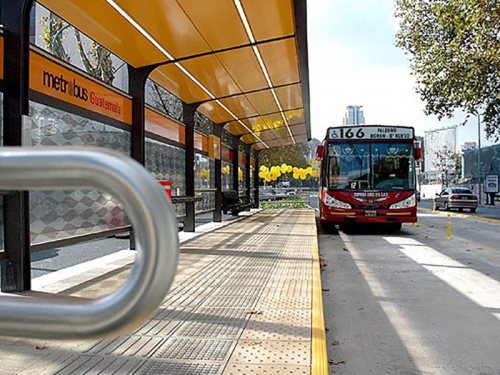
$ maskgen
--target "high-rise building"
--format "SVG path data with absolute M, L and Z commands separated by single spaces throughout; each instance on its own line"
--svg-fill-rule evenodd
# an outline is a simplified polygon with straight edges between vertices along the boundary
M 365 124 L 365 119 L 364 114 L 362 108 L 363 106 L 354 105 L 350 105 L 346 107 L 346 113 L 344 118 L 343 119 L 343 125 L 361 125 Z

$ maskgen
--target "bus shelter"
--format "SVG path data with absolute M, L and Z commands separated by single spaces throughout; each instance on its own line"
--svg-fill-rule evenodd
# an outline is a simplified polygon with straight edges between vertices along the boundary
M 306 2 L 298 0 L 218 0 L 210 2 L 179 0 L 141 2 L 130 0 L 39 0 L 1 1 L 0 71 L 3 114 L 1 146 L 92 145 L 117 149 L 144 165 L 158 180 L 170 181 L 173 199 L 183 203 L 177 208 L 184 219 L 184 231 L 194 231 L 195 213 L 212 210 L 214 221 L 221 221 L 221 192 L 225 187 L 244 195 L 258 205 L 258 182 L 259 152 L 265 149 L 302 143 L 310 140 Z M 2 264 L 2 291 L 30 290 L 30 251 L 107 235 L 128 227 L 118 202 L 99 192 L 73 192 L 34 194 L 23 192 L 4 192 L 0 205 L 3 236 L 0 246 L 0 260 Z M 118 89 L 35 46 L 33 39 L 34 8 L 38 4 L 122 60 L 127 72 L 125 88 Z M 148 83 L 163 92 L 176 103 L 175 114 L 160 110 L 149 104 L 146 96 Z M 70 207 L 62 213 L 53 208 L 63 201 Z

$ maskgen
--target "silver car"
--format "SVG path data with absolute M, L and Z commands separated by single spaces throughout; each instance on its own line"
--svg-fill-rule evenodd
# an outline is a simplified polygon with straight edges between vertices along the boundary
M 443 208 L 446 210 L 457 209 L 462 212 L 464 208 L 469 209 L 473 213 L 475 212 L 478 206 L 478 200 L 476 195 L 469 189 L 461 187 L 450 187 L 443 189 L 441 193 L 436 196 L 434 200 L 434 209 L 437 210 Z

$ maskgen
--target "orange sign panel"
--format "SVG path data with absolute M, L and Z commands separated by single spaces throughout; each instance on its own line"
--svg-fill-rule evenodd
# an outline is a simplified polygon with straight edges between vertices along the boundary
M 219 159 L 221 158 L 221 139 L 218 137 L 214 135 L 209 135 L 208 142 L 208 154 L 210 158 Z
M 30 53 L 30 88 L 39 92 L 86 109 L 114 119 L 130 125 L 131 121 L 132 108 L 130 99 L 83 76 L 32 51 Z
M 185 144 L 185 127 L 179 124 L 165 116 L 158 113 L 146 107 L 145 114 L 145 130 L 151 133 L 155 134 L 159 136 L 176 142 L 181 144 Z
M 198 133 L 199 132 L 194 132 L 194 148 L 199 150 L 201 151 L 208 152 L 208 138 L 202 134 Z

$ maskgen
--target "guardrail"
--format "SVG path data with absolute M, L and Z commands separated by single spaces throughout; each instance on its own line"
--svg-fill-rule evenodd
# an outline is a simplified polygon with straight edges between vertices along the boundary
M 154 313 L 162 302 L 169 289 L 175 275 L 179 253 L 179 246 L 175 214 L 162 189 L 154 178 L 139 164 L 130 158 L 111 150 L 96 148 L 36 148 L 4 147 L 0 150 L 0 190 L 53 190 L 94 188 L 110 193 L 121 202 L 131 221 L 134 229 L 137 253 L 134 265 L 126 282 L 112 294 L 96 299 L 88 299 L 35 293 L 0 296 L 0 335 L 42 338 L 72 339 L 93 338 L 116 335 L 131 331 Z

